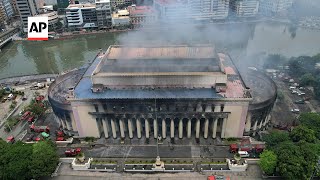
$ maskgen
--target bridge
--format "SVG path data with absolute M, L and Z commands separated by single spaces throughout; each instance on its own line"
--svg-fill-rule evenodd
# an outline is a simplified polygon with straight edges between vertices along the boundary
M 14 36 L 18 31 L 19 33 L 19 29 L 17 28 L 14 28 L 10 29 L 6 31 L 1 33 L 0 36 L 0 52 L 1 50 L 8 42 L 12 41 L 13 34 Z

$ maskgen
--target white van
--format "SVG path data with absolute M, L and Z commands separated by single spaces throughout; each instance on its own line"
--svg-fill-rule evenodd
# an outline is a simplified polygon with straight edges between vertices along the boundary
M 7 98 L 9 100 L 11 100 L 13 98 L 13 94 L 9 94 Z
M 246 151 L 238 151 L 238 152 L 240 156 L 240 157 L 245 158 L 250 156 L 248 152 Z

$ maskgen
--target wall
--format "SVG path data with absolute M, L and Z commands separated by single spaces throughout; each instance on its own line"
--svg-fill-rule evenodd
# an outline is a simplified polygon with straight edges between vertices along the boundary
M 225 138 L 232 137 L 237 137 L 241 138 L 243 135 L 247 113 L 248 105 L 250 104 L 246 103 L 243 103 L 245 104 L 226 105 L 225 104 L 224 111 L 227 112 L 231 112 L 231 115 L 230 113 L 226 122 L 228 122 L 227 123 L 225 131 Z

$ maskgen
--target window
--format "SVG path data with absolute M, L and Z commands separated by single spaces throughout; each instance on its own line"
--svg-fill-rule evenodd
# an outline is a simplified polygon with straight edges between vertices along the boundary
M 224 110 L 224 104 L 221 104 L 220 109 L 221 112 L 225 111 Z

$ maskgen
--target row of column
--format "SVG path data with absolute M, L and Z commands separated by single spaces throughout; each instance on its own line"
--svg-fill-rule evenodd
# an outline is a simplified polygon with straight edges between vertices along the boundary
M 183 138 L 184 130 L 184 125 L 186 130 L 187 138 L 191 138 L 192 134 L 192 122 L 189 118 L 185 124 L 182 118 L 175 122 L 173 118 L 166 122 L 166 118 L 161 120 L 162 129 L 159 131 L 158 122 L 156 119 L 151 120 L 145 119 L 136 119 L 135 124 L 133 119 L 128 119 L 127 126 L 124 119 L 119 119 L 117 124 L 115 119 L 108 120 L 106 119 L 102 119 L 102 123 L 105 136 L 107 138 L 112 135 L 113 138 L 117 138 L 117 132 L 118 130 L 121 138 L 125 138 L 125 131 L 128 131 L 129 138 L 133 138 L 135 131 L 138 138 L 142 138 L 142 123 L 144 123 L 145 138 L 149 138 L 152 136 L 157 139 L 159 135 L 163 138 L 167 138 L 167 124 L 169 127 L 170 133 L 169 131 L 170 138 L 174 138 L 176 129 L 175 128 L 175 123 L 179 123 L 177 131 L 179 139 Z M 211 128 L 212 135 L 211 136 L 212 138 L 216 138 L 217 131 L 218 119 L 213 119 L 211 123 L 211 127 L 209 127 L 209 119 L 205 119 L 201 123 L 200 118 L 195 120 L 195 137 L 199 139 L 202 132 L 204 138 L 209 138 L 209 128 Z M 223 118 L 221 124 L 222 122 L 221 129 L 221 137 L 224 138 L 224 136 L 226 125 L 226 118 Z M 153 134 L 150 134 L 150 123 L 153 123 Z M 203 124 L 201 129 L 201 124 Z M 200 131 L 203 130 L 203 132 Z
M 245 132 L 250 132 L 251 129 L 253 131 L 253 135 L 255 135 L 256 131 L 259 130 L 269 122 L 271 118 L 271 116 L 272 115 L 268 114 L 263 121 L 262 119 L 258 124 L 258 120 L 257 122 L 256 120 L 252 126 L 251 120 L 252 116 L 251 113 L 248 113 L 247 116 L 245 128 Z

